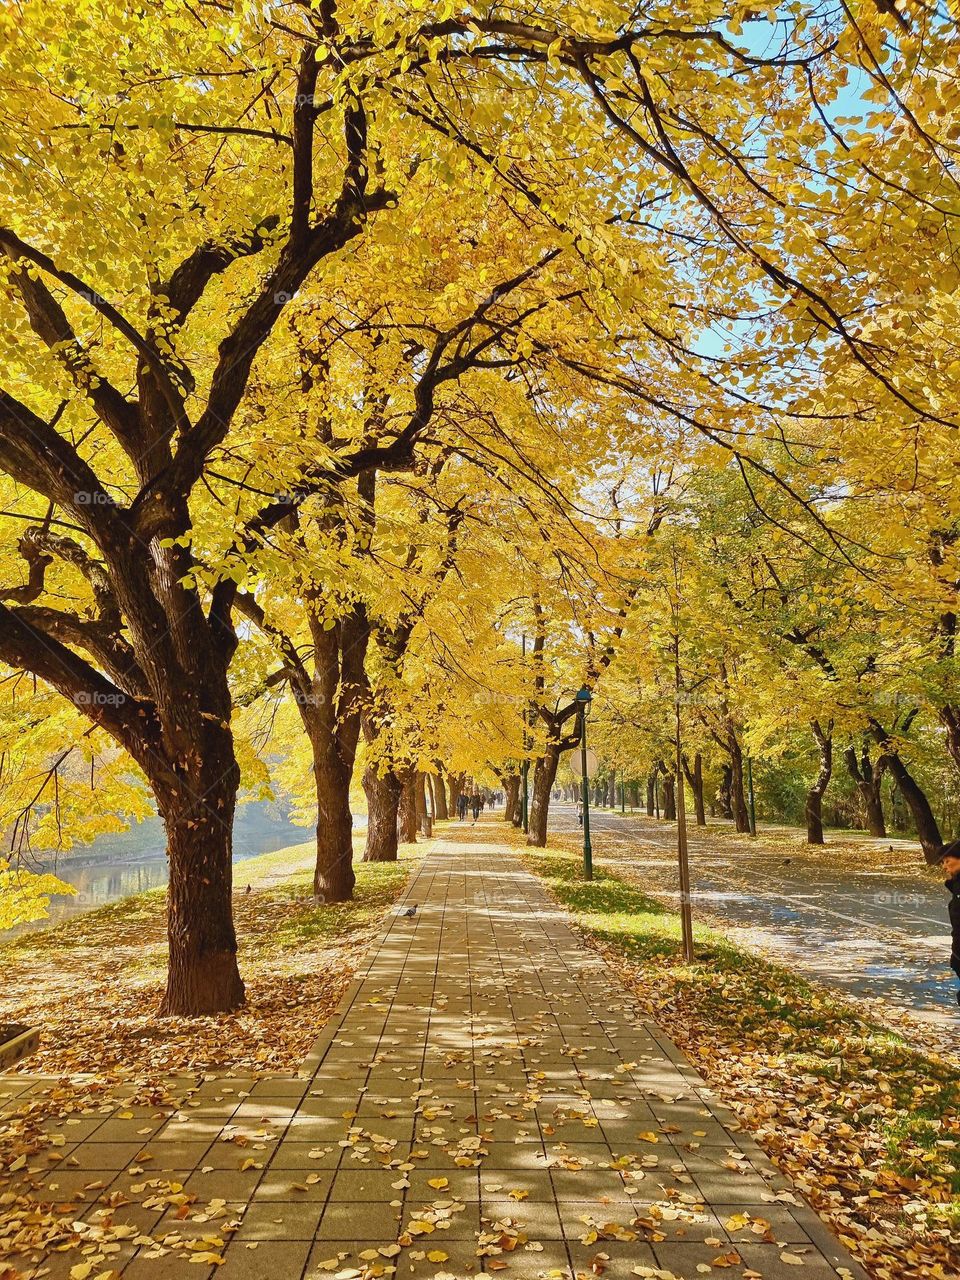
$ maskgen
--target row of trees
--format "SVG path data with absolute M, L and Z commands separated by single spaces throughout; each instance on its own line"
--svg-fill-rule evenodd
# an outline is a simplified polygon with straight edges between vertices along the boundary
M 746 4 L 636 11 L 620 3 L 499 8 L 378 2 L 183 7 L 170 0 L 144 22 L 119 9 L 30 4 L 3 22 L 0 265 L 5 295 L 0 403 L 0 658 L 6 669 L 4 807 L 15 850 L 64 823 L 86 834 L 153 803 L 164 820 L 170 852 L 168 1014 L 228 1010 L 244 999 L 231 912 L 231 828 L 239 789 L 285 785 L 317 812 L 316 894 L 337 901 L 353 891 L 350 792 L 361 761 L 373 856 L 393 852 L 399 804 L 421 777 L 533 761 L 532 839 L 542 843 L 559 760 L 580 736 L 571 691 L 585 681 L 609 700 L 610 754 L 638 735 L 659 755 L 663 671 L 684 694 L 710 683 L 699 713 L 706 737 L 729 756 L 731 802 L 738 813 L 744 736 L 758 752 L 784 705 L 831 737 L 870 734 L 905 798 L 918 788 L 901 745 L 931 704 L 954 745 L 959 723 L 950 678 L 956 518 L 954 385 L 955 23 L 919 6 L 796 4 L 761 18 Z M 941 649 L 916 686 L 886 677 L 935 616 Z

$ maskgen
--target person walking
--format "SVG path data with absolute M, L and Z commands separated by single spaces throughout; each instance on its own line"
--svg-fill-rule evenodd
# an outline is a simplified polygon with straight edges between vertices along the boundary
M 481 809 L 481 798 L 479 793 L 475 792 L 472 797 L 472 803 L 471 803 L 474 825 L 478 819 Z
M 960 840 L 956 840 L 941 849 L 938 859 L 938 864 L 945 878 L 945 886 L 951 895 L 948 908 L 952 937 L 950 966 L 960 980 Z M 957 1001 L 960 1005 L 960 987 L 957 991 Z
M 583 826 L 583 802 L 581 797 L 577 799 L 576 809 L 578 822 L 578 826 Z
M 458 817 L 460 821 L 465 820 L 468 807 L 468 798 L 465 792 L 461 792 L 458 797 L 457 803 Z

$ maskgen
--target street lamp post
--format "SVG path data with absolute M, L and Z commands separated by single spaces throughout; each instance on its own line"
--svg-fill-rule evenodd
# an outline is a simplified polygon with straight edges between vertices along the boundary
M 576 695 L 581 722 L 580 750 L 581 756 L 581 786 L 583 813 L 583 866 L 584 878 L 589 881 L 593 879 L 592 856 L 589 817 L 589 786 L 587 760 L 587 719 L 590 705 L 592 701 L 592 695 L 588 687 L 584 684 Z
M 523 737 L 524 757 L 521 768 L 522 782 L 522 804 L 521 811 L 523 832 L 527 835 L 529 827 L 529 809 L 528 786 L 529 762 L 528 756 L 530 745 L 529 735 L 527 731 L 528 721 L 528 709 L 525 704 L 523 713 L 524 733 Z M 525 632 L 522 636 L 522 656 L 526 657 L 526 637 Z

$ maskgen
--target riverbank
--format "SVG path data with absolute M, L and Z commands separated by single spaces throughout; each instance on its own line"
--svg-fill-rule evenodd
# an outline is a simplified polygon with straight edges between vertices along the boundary
M 78 845 L 61 854 L 37 855 L 29 860 L 30 869 L 54 875 L 75 889 L 73 896 L 53 896 L 47 917 L 0 933 L 0 945 L 23 934 L 51 928 L 113 902 L 166 886 L 169 874 L 165 835 L 160 818 L 151 815 L 121 831 L 99 835 L 90 845 Z M 253 858 L 297 845 L 307 837 L 307 829 L 292 822 L 285 806 L 272 801 L 249 801 L 239 804 L 233 828 L 233 857 L 238 883 L 244 874 L 240 868 Z
M 363 864 L 361 839 L 356 840 L 357 888 L 353 902 L 316 906 L 311 896 L 314 844 L 307 842 L 244 860 L 236 885 L 235 916 L 248 1004 L 229 1018 L 156 1019 L 165 979 L 166 948 L 163 889 L 157 889 L 99 908 L 45 931 L 16 938 L 0 946 L 5 979 L 0 1004 L 0 1020 L 41 1027 L 41 1048 L 20 1069 L 29 1074 L 93 1073 L 111 1078 L 163 1076 L 175 1072 L 296 1070 L 324 1022 L 334 1010 L 383 917 L 401 891 L 423 847 L 403 846 L 398 863 Z

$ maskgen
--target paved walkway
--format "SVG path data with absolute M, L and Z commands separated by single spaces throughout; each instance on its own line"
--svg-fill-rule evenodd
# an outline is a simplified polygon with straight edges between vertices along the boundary
M 701 1267 L 771 1280 L 810 1280 L 863 1274 L 710 1094 L 670 1041 L 633 1012 L 629 996 L 593 952 L 580 945 L 562 913 L 484 822 L 426 858 L 368 964 L 298 1078 L 208 1080 L 176 1111 L 120 1104 L 61 1128 L 66 1140 L 52 1171 L 45 1156 L 20 1173 L 53 1202 L 78 1196 L 74 1235 L 63 1253 L 47 1250 L 34 1273 L 58 1280 L 88 1260 L 94 1265 L 73 1280 L 95 1280 L 103 1271 L 136 1280 L 217 1275 L 220 1280 L 299 1280 L 303 1277 L 463 1276 L 500 1271 L 511 1277 L 699 1275 Z M 15 1091 L 16 1077 L 0 1081 L 0 1094 Z

